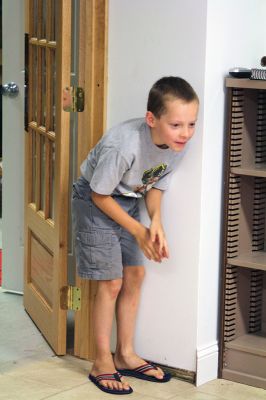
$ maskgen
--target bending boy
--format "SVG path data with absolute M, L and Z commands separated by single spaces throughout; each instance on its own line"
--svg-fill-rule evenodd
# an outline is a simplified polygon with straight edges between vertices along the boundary
M 161 220 L 161 200 L 163 191 L 167 189 L 171 173 L 175 168 L 181 152 L 194 134 L 199 102 L 197 95 L 188 82 L 178 77 L 164 77 L 157 81 L 150 90 L 145 118 L 133 119 L 122 123 L 109 130 L 91 151 L 81 166 L 81 176 L 74 185 L 73 194 L 73 223 L 75 234 L 78 275 L 85 279 L 98 280 L 98 287 L 95 300 L 93 321 L 96 350 L 96 358 L 89 377 L 100 389 L 108 393 L 127 394 L 133 392 L 124 376 L 131 376 L 156 382 L 167 382 L 171 376 L 152 364 L 146 362 L 135 353 L 133 343 L 135 324 L 142 282 L 145 274 L 143 255 L 157 262 L 169 257 L 169 251 Z M 151 222 L 149 228 L 140 223 L 138 201 L 143 195 Z M 110 351 L 110 340 L 113 317 L 115 310 L 117 321 L 117 342 L 116 351 L 113 358 Z

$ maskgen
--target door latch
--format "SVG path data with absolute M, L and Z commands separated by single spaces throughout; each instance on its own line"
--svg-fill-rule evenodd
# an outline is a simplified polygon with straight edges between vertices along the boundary
M 8 83 L 3 85 L 1 90 L 2 94 L 2 95 L 7 96 L 12 98 L 18 96 L 19 93 L 19 89 L 18 85 L 14 82 L 10 82 Z

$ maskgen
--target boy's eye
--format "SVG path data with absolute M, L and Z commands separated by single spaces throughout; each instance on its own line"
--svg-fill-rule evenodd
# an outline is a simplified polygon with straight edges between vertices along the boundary
M 176 128 L 180 126 L 180 124 L 171 124 L 172 127 Z

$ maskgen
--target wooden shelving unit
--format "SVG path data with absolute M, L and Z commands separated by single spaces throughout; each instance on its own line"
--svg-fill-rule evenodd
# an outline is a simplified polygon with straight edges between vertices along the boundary
M 228 129 L 226 137 L 226 160 L 224 206 L 223 277 L 222 304 L 222 322 L 220 364 L 220 376 L 224 378 L 266 389 L 266 231 L 265 227 L 266 215 L 266 81 L 255 81 L 247 79 L 240 79 L 226 78 L 228 109 Z

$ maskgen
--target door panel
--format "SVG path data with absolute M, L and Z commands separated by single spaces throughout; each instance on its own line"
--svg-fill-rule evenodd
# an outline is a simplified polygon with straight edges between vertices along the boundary
M 63 88 L 70 85 L 71 24 L 71 0 L 29 0 L 29 32 L 28 48 L 29 58 L 28 72 L 29 76 L 28 99 L 28 130 L 26 134 L 25 155 L 25 257 L 24 304 L 27 311 L 52 347 L 57 354 L 66 354 L 66 311 L 60 309 L 60 289 L 67 284 L 68 195 L 69 191 L 68 179 L 69 175 L 69 114 L 62 111 L 62 96 Z
M 102 135 L 105 127 L 106 95 L 107 60 L 108 0 L 80 0 L 80 9 L 79 58 L 79 85 L 85 89 L 85 107 L 84 112 L 80 113 L 78 117 L 78 142 L 77 169 L 79 175 L 79 168 L 81 163 L 86 157 L 90 149 L 95 145 Z M 76 313 L 75 318 L 75 335 L 74 354 L 82 358 L 93 359 L 95 354 L 92 330 L 92 314 L 94 299 L 97 287 L 95 282 L 80 279 L 77 275 L 76 280 L 76 286 L 81 287 L 81 310 Z

